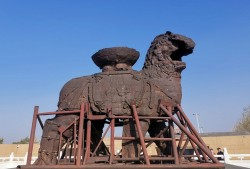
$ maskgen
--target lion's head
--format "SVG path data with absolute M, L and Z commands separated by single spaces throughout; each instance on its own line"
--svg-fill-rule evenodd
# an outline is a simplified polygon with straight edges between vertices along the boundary
M 184 56 L 192 53 L 194 48 L 195 44 L 192 39 L 189 38 L 182 35 L 176 34 L 174 34 L 168 31 L 164 34 L 159 35 L 152 41 L 147 53 L 147 54 L 143 69 L 147 69 L 147 68 L 152 66 L 153 65 L 172 64 L 176 65 L 180 70 L 181 67 L 185 68 L 185 64 L 182 60 L 182 56 Z

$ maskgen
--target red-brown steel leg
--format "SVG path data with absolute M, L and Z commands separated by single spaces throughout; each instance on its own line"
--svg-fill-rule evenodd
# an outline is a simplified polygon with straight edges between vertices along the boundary
M 34 107 L 34 112 L 33 117 L 31 130 L 30 137 L 28 152 L 26 165 L 30 165 L 31 163 L 32 154 L 33 148 L 35 137 L 35 133 L 37 120 L 38 112 L 39 107 L 37 106 Z
M 84 103 L 82 103 L 81 106 L 80 110 L 79 125 L 78 140 L 78 147 L 77 154 L 76 165 L 79 166 L 81 162 L 81 155 L 82 149 L 83 137 L 83 133 L 84 117 L 84 109 L 85 111 Z
M 114 139 L 115 125 L 115 120 L 116 119 L 112 118 L 110 124 L 111 122 L 111 126 L 110 141 L 110 159 L 109 164 L 112 164 L 114 156 L 115 149 L 114 146 L 115 146 L 114 143 Z
M 167 110 L 163 105 L 160 105 L 160 108 L 166 113 L 167 113 L 168 116 L 171 117 L 171 121 L 172 119 L 174 123 L 184 132 L 185 132 L 186 135 L 204 152 L 214 163 L 219 163 L 218 161 L 211 153 L 207 148 L 206 146 L 205 146 L 195 137 L 178 121 L 172 114 L 172 113 Z M 188 124 L 190 122 L 186 120 L 188 119 L 185 119 Z M 181 115 L 184 115 L 184 112 L 180 112 L 183 114 Z M 185 117 L 185 116 L 182 117 L 186 118 Z
M 182 109 L 180 105 L 177 105 L 177 107 L 178 109 L 181 114 L 181 115 L 188 125 L 189 128 L 192 135 L 194 135 L 201 144 L 203 145 L 207 152 L 209 152 L 209 153 L 211 157 L 212 155 L 214 160 L 211 160 L 215 163 L 219 163 L 217 159 L 213 156 L 210 151 L 207 147 L 205 143 L 201 138 L 195 128 L 192 124 L 191 122 L 186 115 Z M 205 152 L 204 154 L 204 151 L 201 151 L 202 154 L 205 161 L 208 162 L 209 162 L 208 158 Z

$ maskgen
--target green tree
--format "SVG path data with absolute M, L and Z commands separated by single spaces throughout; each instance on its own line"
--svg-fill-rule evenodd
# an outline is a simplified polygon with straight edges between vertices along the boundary
M 250 106 L 243 108 L 242 117 L 240 119 L 236 124 L 234 130 L 235 131 L 239 132 L 240 131 L 246 131 L 250 132 Z
M 28 144 L 30 139 L 28 138 L 30 137 L 27 137 L 22 139 L 19 141 L 11 143 L 13 144 Z
M 24 138 L 19 141 L 13 142 L 11 143 L 14 144 L 29 144 L 30 139 L 29 138 L 28 136 Z M 40 142 L 36 140 L 38 139 L 35 139 L 34 142 L 35 144 L 36 142 L 36 144 Z
M 3 144 L 4 140 L 3 138 L 0 138 L 0 144 Z

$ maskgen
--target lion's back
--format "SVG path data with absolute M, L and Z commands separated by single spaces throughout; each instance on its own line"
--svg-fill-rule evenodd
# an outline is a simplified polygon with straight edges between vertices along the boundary
M 66 110 L 79 109 L 82 102 L 86 102 L 88 98 L 88 87 L 90 82 L 91 76 L 84 76 L 82 77 L 74 78 L 67 82 L 63 87 L 60 92 L 58 104 L 58 109 L 61 110 Z

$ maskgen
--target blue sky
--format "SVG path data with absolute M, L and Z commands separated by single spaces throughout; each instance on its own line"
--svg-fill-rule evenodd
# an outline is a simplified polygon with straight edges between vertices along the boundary
M 34 105 L 40 105 L 40 111 L 56 111 L 59 92 L 62 86 L 69 80 L 75 77 L 96 73 L 100 71 L 91 59 L 92 54 L 102 48 L 118 46 L 127 46 L 137 49 L 140 53 L 140 58 L 134 67 L 137 71 L 142 68 L 146 52 L 154 37 L 167 31 L 185 35 L 193 39 L 197 43 L 194 53 L 184 58 L 187 66 L 182 75 L 182 84 L 183 94 L 182 107 L 196 127 L 196 120 L 192 113 L 199 113 L 199 120 L 204 132 L 217 132 L 232 131 L 237 120 L 241 117 L 242 109 L 250 104 L 250 74 L 250 1 L 244 0 L 206 0 L 174 1 L 160 0 L 156 1 L 138 0 L 123 0 L 119 1 L 111 0 L 103 1 L 99 0 L 85 1 L 48 0 L 38 1 L 27 0 L 23 1 L 7 1 L 0 0 L 0 90 L 1 94 L 0 103 L 0 137 L 4 138 L 6 144 L 29 136 Z

